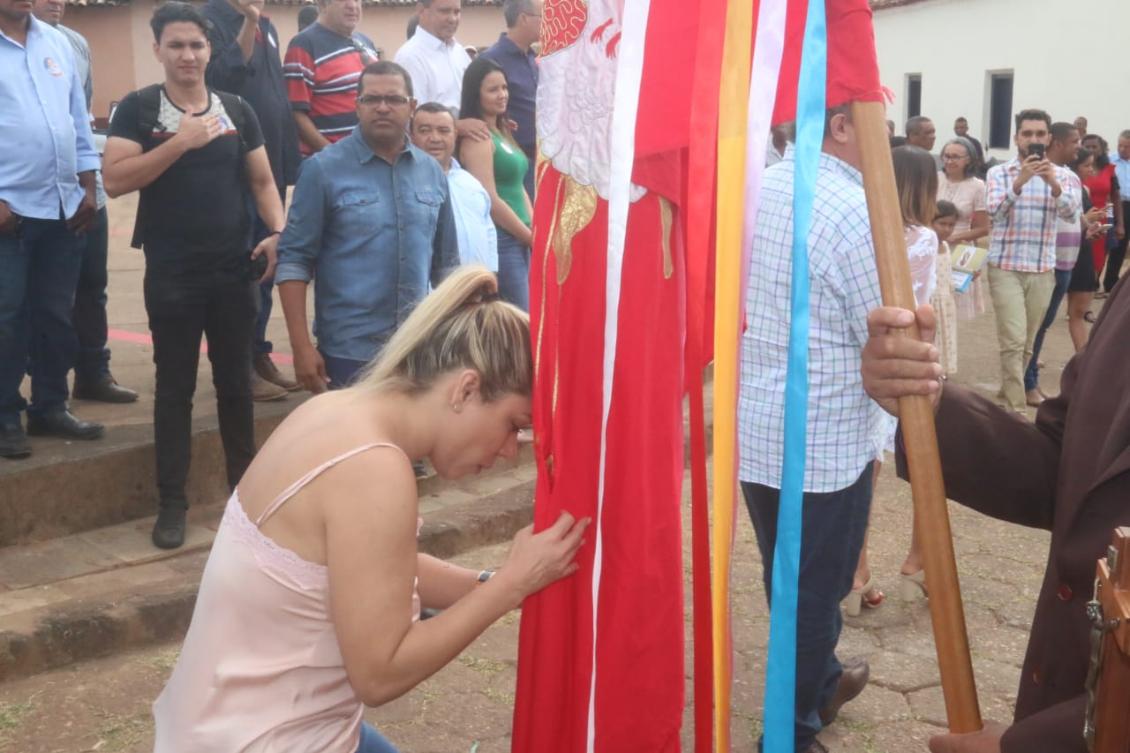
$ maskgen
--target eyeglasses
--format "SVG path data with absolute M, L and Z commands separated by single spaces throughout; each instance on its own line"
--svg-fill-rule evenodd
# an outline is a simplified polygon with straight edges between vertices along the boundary
M 963 160 L 968 159 L 968 155 L 961 155 L 947 154 L 943 153 L 942 157 L 943 161 L 950 161 L 954 162 Z
M 409 98 L 402 95 L 374 95 L 370 94 L 357 97 L 358 104 L 367 107 L 374 107 L 382 103 L 390 107 L 403 106 L 409 104 Z

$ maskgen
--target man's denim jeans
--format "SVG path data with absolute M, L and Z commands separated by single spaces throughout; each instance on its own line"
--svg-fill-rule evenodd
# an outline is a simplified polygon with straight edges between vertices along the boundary
M 107 301 L 108 265 L 108 217 L 106 209 L 102 208 L 97 213 L 83 240 L 83 252 L 80 275 L 76 291 L 73 312 L 73 319 L 78 345 L 75 373 L 76 381 L 96 382 L 110 375 L 109 366 L 110 352 L 107 346 L 108 334 Z
M 850 591 L 867 527 L 872 493 L 872 464 L 868 464 L 855 482 L 845 489 L 829 493 L 808 493 L 804 494 L 797 624 L 796 712 L 796 751 L 804 751 L 809 747 L 822 727 L 817 711 L 832 698 L 843 671 L 835 652 L 842 625 L 840 602 Z M 762 559 L 765 590 L 771 601 L 772 566 L 777 532 L 779 490 L 756 484 L 742 482 L 742 490 L 755 530 Z
M 85 239 L 68 230 L 64 220 L 42 220 L 24 218 L 19 236 L 0 235 L 0 423 L 15 424 L 25 406 L 32 413 L 48 413 L 64 408 L 68 396 L 67 375 L 76 360 L 77 340 L 72 322 L 72 313 L 85 243 Z M 31 374 L 32 384 L 30 408 L 18 391 L 25 374 Z
M 1044 339 L 1048 330 L 1054 322 L 1062 301 L 1067 292 L 1073 270 L 1063 270 L 1055 269 L 1055 286 L 1053 290 L 1047 312 L 1033 342 L 1033 351 L 1025 373 L 1025 390 L 1029 391 L 1038 388 L 1039 374 L 1038 362 Z

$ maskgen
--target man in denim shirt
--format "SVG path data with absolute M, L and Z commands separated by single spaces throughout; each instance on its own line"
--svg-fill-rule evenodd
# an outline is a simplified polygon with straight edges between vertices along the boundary
M 367 65 L 358 84 L 357 111 L 360 125 L 347 137 L 307 159 L 302 167 L 279 252 L 280 260 L 276 274 L 299 381 L 312 393 L 347 386 L 364 366 L 373 359 L 420 299 L 460 262 L 446 177 L 436 160 L 409 142 L 406 132 L 415 105 L 410 77 L 400 65 L 384 61 Z M 306 289 L 312 277 L 315 282 L 315 327 L 317 347 L 312 344 L 306 322 Z

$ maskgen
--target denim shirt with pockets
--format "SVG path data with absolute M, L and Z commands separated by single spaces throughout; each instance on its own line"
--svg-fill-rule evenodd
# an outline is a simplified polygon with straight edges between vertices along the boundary
M 314 280 L 315 332 L 320 350 L 328 356 L 363 361 L 373 358 L 432 286 L 437 285 L 459 262 L 454 218 L 445 174 L 431 156 L 407 142 L 393 165 L 373 153 L 356 128 L 349 136 L 305 160 L 295 188 L 285 230 L 280 241 L 276 283 Z

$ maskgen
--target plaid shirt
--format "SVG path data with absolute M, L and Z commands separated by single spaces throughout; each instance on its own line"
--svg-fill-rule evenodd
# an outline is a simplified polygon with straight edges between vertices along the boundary
M 864 392 L 860 376 L 861 350 L 867 338 L 867 312 L 881 304 L 867 206 L 859 172 L 835 157 L 821 154 L 809 243 L 810 287 L 809 394 L 804 491 L 820 493 L 846 489 L 878 454 L 886 437 L 880 408 Z M 779 489 L 783 458 L 784 397 L 790 312 L 793 180 L 794 158 L 790 148 L 783 161 L 766 169 L 752 252 L 741 353 L 741 381 L 738 408 L 741 480 Z
M 1072 219 L 1078 211 L 1081 203 L 1080 183 L 1068 169 L 1053 165 L 1056 178 L 1062 189 L 1060 197 L 1053 197 L 1050 188 L 1042 178 L 1034 177 L 1024 185 L 1019 196 L 1011 189 L 1021 170 L 1020 160 L 1015 158 L 1007 163 L 993 167 L 987 174 L 987 208 L 992 224 L 988 263 L 1007 271 L 1041 273 L 1054 269 L 1058 218 Z

